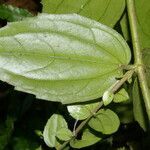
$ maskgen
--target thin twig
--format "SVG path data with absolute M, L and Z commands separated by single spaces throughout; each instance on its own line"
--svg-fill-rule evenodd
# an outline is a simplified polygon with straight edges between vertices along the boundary
M 63 143 L 57 150 L 62 150 L 68 145 L 70 141 L 74 139 L 83 128 L 88 122 L 99 110 L 103 105 L 103 101 L 101 101 L 97 107 L 93 110 L 89 117 L 80 124 L 75 131 L 75 136 L 73 137 L 69 140 Z M 122 79 L 117 81 L 117 82 L 113 88 L 112 91 L 114 93 L 129 79 L 131 78 L 134 72 L 134 70 L 129 70 L 131 71 L 126 72 Z

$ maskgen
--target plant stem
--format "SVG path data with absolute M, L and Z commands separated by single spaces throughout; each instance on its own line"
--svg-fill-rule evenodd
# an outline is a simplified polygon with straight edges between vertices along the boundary
M 139 39 L 137 25 L 137 20 L 135 8 L 134 0 L 127 0 L 127 7 L 129 20 L 131 33 L 132 37 L 132 40 L 134 52 L 135 64 L 137 67 L 137 71 L 140 84 L 141 90 L 142 90 L 142 94 L 143 96 L 146 109 L 149 120 L 150 122 L 150 93 L 146 79 L 146 75 L 145 72 L 142 57 L 142 55 Z
M 65 142 L 58 148 L 56 149 L 58 150 L 62 150 L 68 145 L 70 141 L 74 139 L 83 128 L 88 122 L 98 111 L 103 105 L 103 101 L 101 101 L 98 106 L 94 109 L 90 116 L 79 125 L 75 131 L 75 136 L 70 139 L 70 140 Z M 113 88 L 111 90 L 114 94 L 129 78 L 130 80 L 130 76 L 131 78 L 134 72 L 134 68 L 133 70 L 129 70 L 131 71 L 126 72 L 122 79 L 117 81 Z
M 75 136 L 68 141 L 64 142 L 63 145 L 62 145 L 56 150 L 62 150 L 68 145 L 70 141 L 74 139 L 83 128 L 88 122 L 95 114 L 103 105 L 103 101 L 101 101 L 98 106 L 99 107 L 95 108 L 96 109 L 92 112 L 90 116 L 79 125 L 75 131 Z

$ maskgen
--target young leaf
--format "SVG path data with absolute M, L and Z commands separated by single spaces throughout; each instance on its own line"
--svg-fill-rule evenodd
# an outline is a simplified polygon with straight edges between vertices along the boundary
M 61 102 L 65 104 L 79 102 L 84 102 L 101 97 L 105 90 L 107 89 L 116 82 L 116 77 L 122 76 L 122 69 L 121 65 L 127 65 L 130 60 L 130 50 L 124 39 L 114 30 L 106 26 L 94 21 L 78 15 L 53 15 L 41 14 L 40 16 L 25 19 L 22 21 L 10 23 L 8 26 L 0 29 L 0 80 L 5 81 L 15 86 L 15 89 L 33 94 L 35 94 L 37 98 Z
M 65 120 L 62 116 L 58 114 L 55 114 L 51 116 L 46 125 L 44 129 L 43 135 L 45 143 L 50 147 L 58 147 L 56 146 L 60 144 L 57 142 L 56 136 L 58 131 L 62 128 L 68 128 L 67 124 Z
M 118 116 L 112 111 L 108 109 L 104 110 L 105 109 L 100 109 L 102 110 L 99 110 L 97 114 L 88 122 L 89 126 L 95 130 L 104 134 L 110 134 L 116 132 L 120 124 L 120 122 Z
M 114 97 L 114 93 L 112 93 L 112 92 L 108 90 L 109 91 L 105 91 L 102 98 L 103 102 L 105 106 L 111 103 Z
M 0 18 L 2 19 L 6 19 L 8 21 L 13 22 L 11 21 L 16 21 L 21 20 L 26 17 L 30 17 L 33 16 L 31 13 L 24 9 L 15 7 L 10 5 L 0 5 Z
M 92 145 L 100 141 L 101 139 L 101 137 L 99 136 L 94 135 L 90 130 L 91 129 L 86 128 L 85 130 L 84 128 L 83 134 L 81 140 L 74 139 L 70 142 L 70 146 L 74 148 L 78 148 L 78 149 Z
M 119 90 L 114 96 L 113 102 L 118 103 L 126 101 L 129 99 L 129 95 L 128 94 L 124 88 L 123 88 Z
M 97 103 L 88 104 L 84 105 L 86 104 L 82 105 L 73 105 L 67 106 L 68 111 L 73 118 L 77 120 L 83 120 L 89 117 L 90 115 L 97 106 L 98 108 L 99 102 L 95 102 Z
M 69 0 L 71 1 L 65 0 L 42 0 L 43 8 L 43 12 L 44 12 L 52 14 L 61 14 L 76 13 L 90 18 L 98 21 L 102 23 L 111 27 L 113 27 L 119 19 L 120 18 L 125 7 L 125 0 Z
M 60 140 L 64 141 L 68 141 L 69 140 L 73 137 L 73 133 L 67 128 L 61 128 L 61 129 L 57 131 L 57 136 Z

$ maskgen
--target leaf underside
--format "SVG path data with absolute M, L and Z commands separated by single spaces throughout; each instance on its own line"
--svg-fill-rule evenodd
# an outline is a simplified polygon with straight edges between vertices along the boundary
M 103 92 L 116 82 L 116 77 L 122 76 L 122 72 L 121 65 L 127 65 L 130 60 L 130 51 L 124 39 L 116 32 L 112 29 L 97 22 L 75 14 L 67 15 L 54 15 L 42 14 L 36 17 L 28 18 L 22 21 L 10 23 L 5 27 L 0 29 L 0 80 L 5 81 L 15 86 L 16 90 L 27 92 L 36 95 L 37 98 L 53 101 L 61 102 L 65 104 L 79 102 L 83 102 L 98 98 L 102 96 Z
M 44 130 L 43 135 L 45 143 L 50 147 L 56 147 L 59 145 L 59 141 L 58 143 L 56 136 L 57 134 L 57 130 L 58 131 L 62 128 L 68 128 L 67 124 L 65 120 L 61 115 L 57 114 L 53 114 L 47 122 L 45 127 Z
M 119 19 L 121 16 L 124 10 L 125 6 L 125 0 L 86 0 L 42 0 L 43 8 L 43 12 L 53 14 L 61 14 L 76 13 L 87 17 L 98 21 L 102 23 L 111 27 L 113 27 Z

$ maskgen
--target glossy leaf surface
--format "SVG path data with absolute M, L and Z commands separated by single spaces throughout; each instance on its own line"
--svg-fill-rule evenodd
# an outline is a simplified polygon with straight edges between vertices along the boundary
M 76 13 L 98 21 L 106 25 L 113 27 L 119 19 L 120 18 L 125 7 L 125 0 L 42 0 L 43 8 L 43 12 L 49 13 L 52 14 Z
M 114 93 L 113 93 L 108 90 L 109 91 L 105 91 L 102 98 L 103 102 L 105 106 L 111 103 L 114 97 Z
M 99 110 L 95 116 L 96 117 L 91 118 L 91 119 L 88 123 L 91 128 L 95 130 L 104 134 L 110 134 L 116 132 L 120 124 L 120 122 L 118 116 L 112 111 L 108 109 L 104 110 L 105 109 L 100 109 L 102 110 Z
M 89 117 L 96 107 L 98 107 L 99 103 L 100 102 L 96 102 L 96 103 L 89 104 L 79 105 L 73 105 L 67 106 L 68 111 L 73 118 L 77 120 L 83 120 Z
M 45 143 L 50 147 L 56 147 L 60 144 L 57 142 L 56 136 L 57 134 L 57 130 L 58 131 L 62 128 L 68 128 L 67 124 L 65 120 L 62 116 L 58 114 L 55 114 L 51 116 L 46 125 L 44 129 L 43 135 Z
M 130 60 L 130 50 L 124 40 L 117 32 L 110 28 L 92 20 L 76 15 L 52 15 L 42 14 L 37 17 L 25 19 L 26 20 L 11 23 L 0 30 L 0 79 L 9 83 L 15 86 L 15 89 L 33 94 L 35 94 L 37 98 L 66 103 L 84 102 L 101 97 L 104 91 L 116 82 L 116 77 L 122 76 L 122 69 L 121 65 L 127 65 Z

